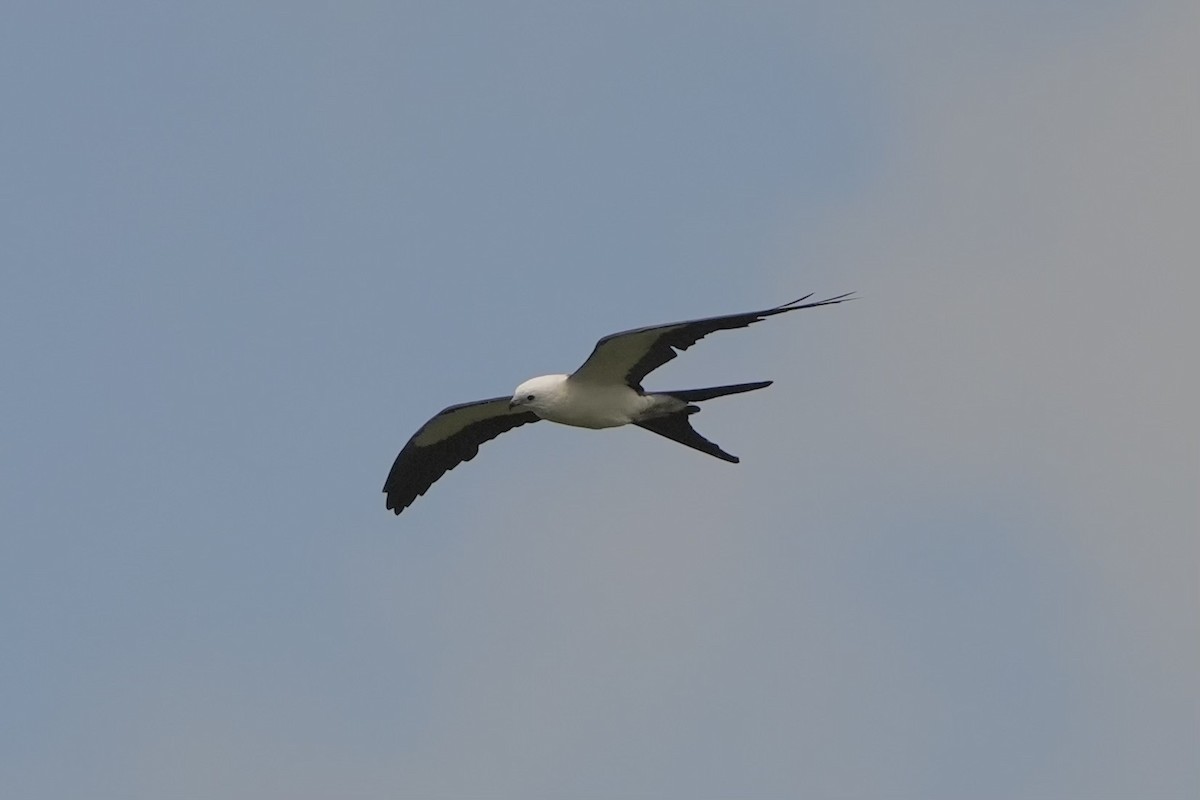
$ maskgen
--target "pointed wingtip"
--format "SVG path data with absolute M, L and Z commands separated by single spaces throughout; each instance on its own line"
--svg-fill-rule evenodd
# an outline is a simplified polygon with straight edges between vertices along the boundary
M 810 293 L 791 301 L 787 302 L 776 307 L 778 309 L 783 309 L 795 306 L 812 297 L 814 293 L 810 292 Z
M 798 308 L 808 308 L 840 303 L 857 299 L 856 292 L 851 291 L 825 299 L 807 303 L 802 306 L 796 306 L 793 304 L 788 304 Z M 814 295 L 810 294 L 801 300 L 806 300 Z M 795 304 L 801 301 L 794 301 Z
M 773 313 L 817 307 L 845 302 L 857 299 L 856 292 L 852 291 L 821 300 L 805 303 L 816 293 L 811 293 L 768 310 Z

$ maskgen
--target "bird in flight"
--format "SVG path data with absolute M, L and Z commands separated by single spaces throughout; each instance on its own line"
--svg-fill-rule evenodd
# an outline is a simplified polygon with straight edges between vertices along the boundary
M 812 294 L 766 310 L 649 326 L 612 334 L 600 339 L 589 357 L 574 373 L 537 376 L 519 385 L 513 394 L 447 407 L 424 424 L 409 440 L 395 460 L 383 488 L 388 509 L 400 514 L 450 469 L 477 456 L 480 445 L 516 427 L 543 420 L 585 428 L 599 429 L 632 424 L 725 461 L 737 464 L 740 460 L 694 431 L 688 417 L 701 409 L 693 403 L 733 394 L 758 390 L 772 384 L 767 381 L 677 391 L 647 392 L 640 384 L 647 374 L 670 361 L 705 336 L 716 331 L 746 327 L 774 315 L 852 300 L 852 292 L 823 300 L 806 302 Z

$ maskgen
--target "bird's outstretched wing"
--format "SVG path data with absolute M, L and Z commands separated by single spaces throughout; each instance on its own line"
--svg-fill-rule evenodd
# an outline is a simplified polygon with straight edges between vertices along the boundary
M 647 374 L 676 357 L 678 351 L 685 350 L 708 334 L 716 331 L 745 327 L 771 316 L 797 310 L 839 303 L 851 299 L 852 292 L 823 300 L 806 303 L 811 294 L 788 303 L 766 310 L 671 323 L 634 329 L 612 334 L 599 340 L 590 356 L 570 377 L 574 380 L 608 384 L 623 383 L 638 391 L 643 391 L 641 382 Z
M 398 455 L 383 487 L 387 497 L 386 506 L 398 515 L 445 473 L 459 464 L 475 458 L 480 445 L 511 429 L 540 419 L 532 411 L 509 410 L 510 397 L 506 396 L 447 407 L 425 423 L 412 437 Z

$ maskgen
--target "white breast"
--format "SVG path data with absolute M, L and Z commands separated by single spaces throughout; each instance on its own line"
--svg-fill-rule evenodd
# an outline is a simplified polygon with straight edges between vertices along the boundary
M 533 409 L 544 419 L 564 424 L 595 429 L 622 426 L 630 423 L 654 403 L 651 399 L 624 385 L 599 385 L 586 382 L 563 381 L 557 391 L 549 394 Z

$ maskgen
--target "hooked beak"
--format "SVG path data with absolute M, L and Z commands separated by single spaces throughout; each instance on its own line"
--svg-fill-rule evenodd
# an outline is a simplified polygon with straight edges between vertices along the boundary
M 521 402 L 515 399 L 509 401 L 508 408 L 510 411 L 519 406 Z

